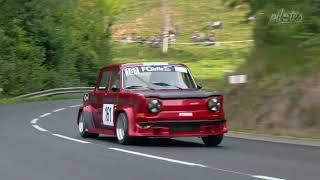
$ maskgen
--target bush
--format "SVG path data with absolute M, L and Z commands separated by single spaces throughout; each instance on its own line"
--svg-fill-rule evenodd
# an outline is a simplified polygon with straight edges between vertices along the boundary
M 97 0 L 87 1 L 77 0 L 73 1 L 57 0 L 48 0 L 44 1 L 32 0 L 22 0 L 18 1 L 0 1 L 0 87 L 3 87 L 7 95 L 13 96 L 29 92 L 51 88 L 73 86 L 91 85 L 95 82 L 97 69 L 111 61 L 109 39 L 110 41 L 110 27 L 113 21 L 114 5 L 111 0 Z

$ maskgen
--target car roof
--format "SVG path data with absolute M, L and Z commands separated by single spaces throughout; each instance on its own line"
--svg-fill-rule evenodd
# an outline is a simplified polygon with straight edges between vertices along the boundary
M 132 63 L 128 63 L 114 64 L 108 65 L 100 69 L 102 70 L 108 68 L 121 68 L 135 66 L 148 66 L 165 65 L 170 65 L 181 66 L 185 66 L 185 65 L 180 63 L 164 62 L 136 62 Z

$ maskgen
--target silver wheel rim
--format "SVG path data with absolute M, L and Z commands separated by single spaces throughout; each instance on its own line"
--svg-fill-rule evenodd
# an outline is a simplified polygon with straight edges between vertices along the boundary
M 84 123 L 83 122 L 79 122 L 78 128 L 79 126 L 79 131 L 82 133 L 84 130 Z
M 119 119 L 117 122 L 116 132 L 117 136 L 118 141 L 119 140 L 123 140 L 124 136 L 124 126 L 123 121 Z
M 80 120 L 78 126 L 79 131 L 81 134 L 84 130 L 84 126 L 83 117 L 81 114 Z

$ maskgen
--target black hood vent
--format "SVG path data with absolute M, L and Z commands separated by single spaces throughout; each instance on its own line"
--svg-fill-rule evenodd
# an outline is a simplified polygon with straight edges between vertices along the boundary
M 217 92 L 207 92 L 200 90 L 191 91 L 189 90 L 178 90 L 176 91 L 140 91 L 139 94 L 143 94 L 146 98 L 151 98 L 170 99 L 192 99 L 207 98 L 213 96 L 218 96 L 222 95 Z

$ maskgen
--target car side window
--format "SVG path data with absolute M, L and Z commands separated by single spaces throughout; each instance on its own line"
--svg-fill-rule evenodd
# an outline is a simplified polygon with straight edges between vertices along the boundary
M 112 71 L 112 77 L 110 89 L 112 91 L 118 92 L 120 89 L 120 71 Z M 111 89 L 114 87 L 118 88 L 116 90 L 116 91 Z
M 102 73 L 100 82 L 99 83 L 98 90 L 102 91 L 107 89 L 107 86 L 108 88 L 111 73 L 110 71 L 106 71 Z

